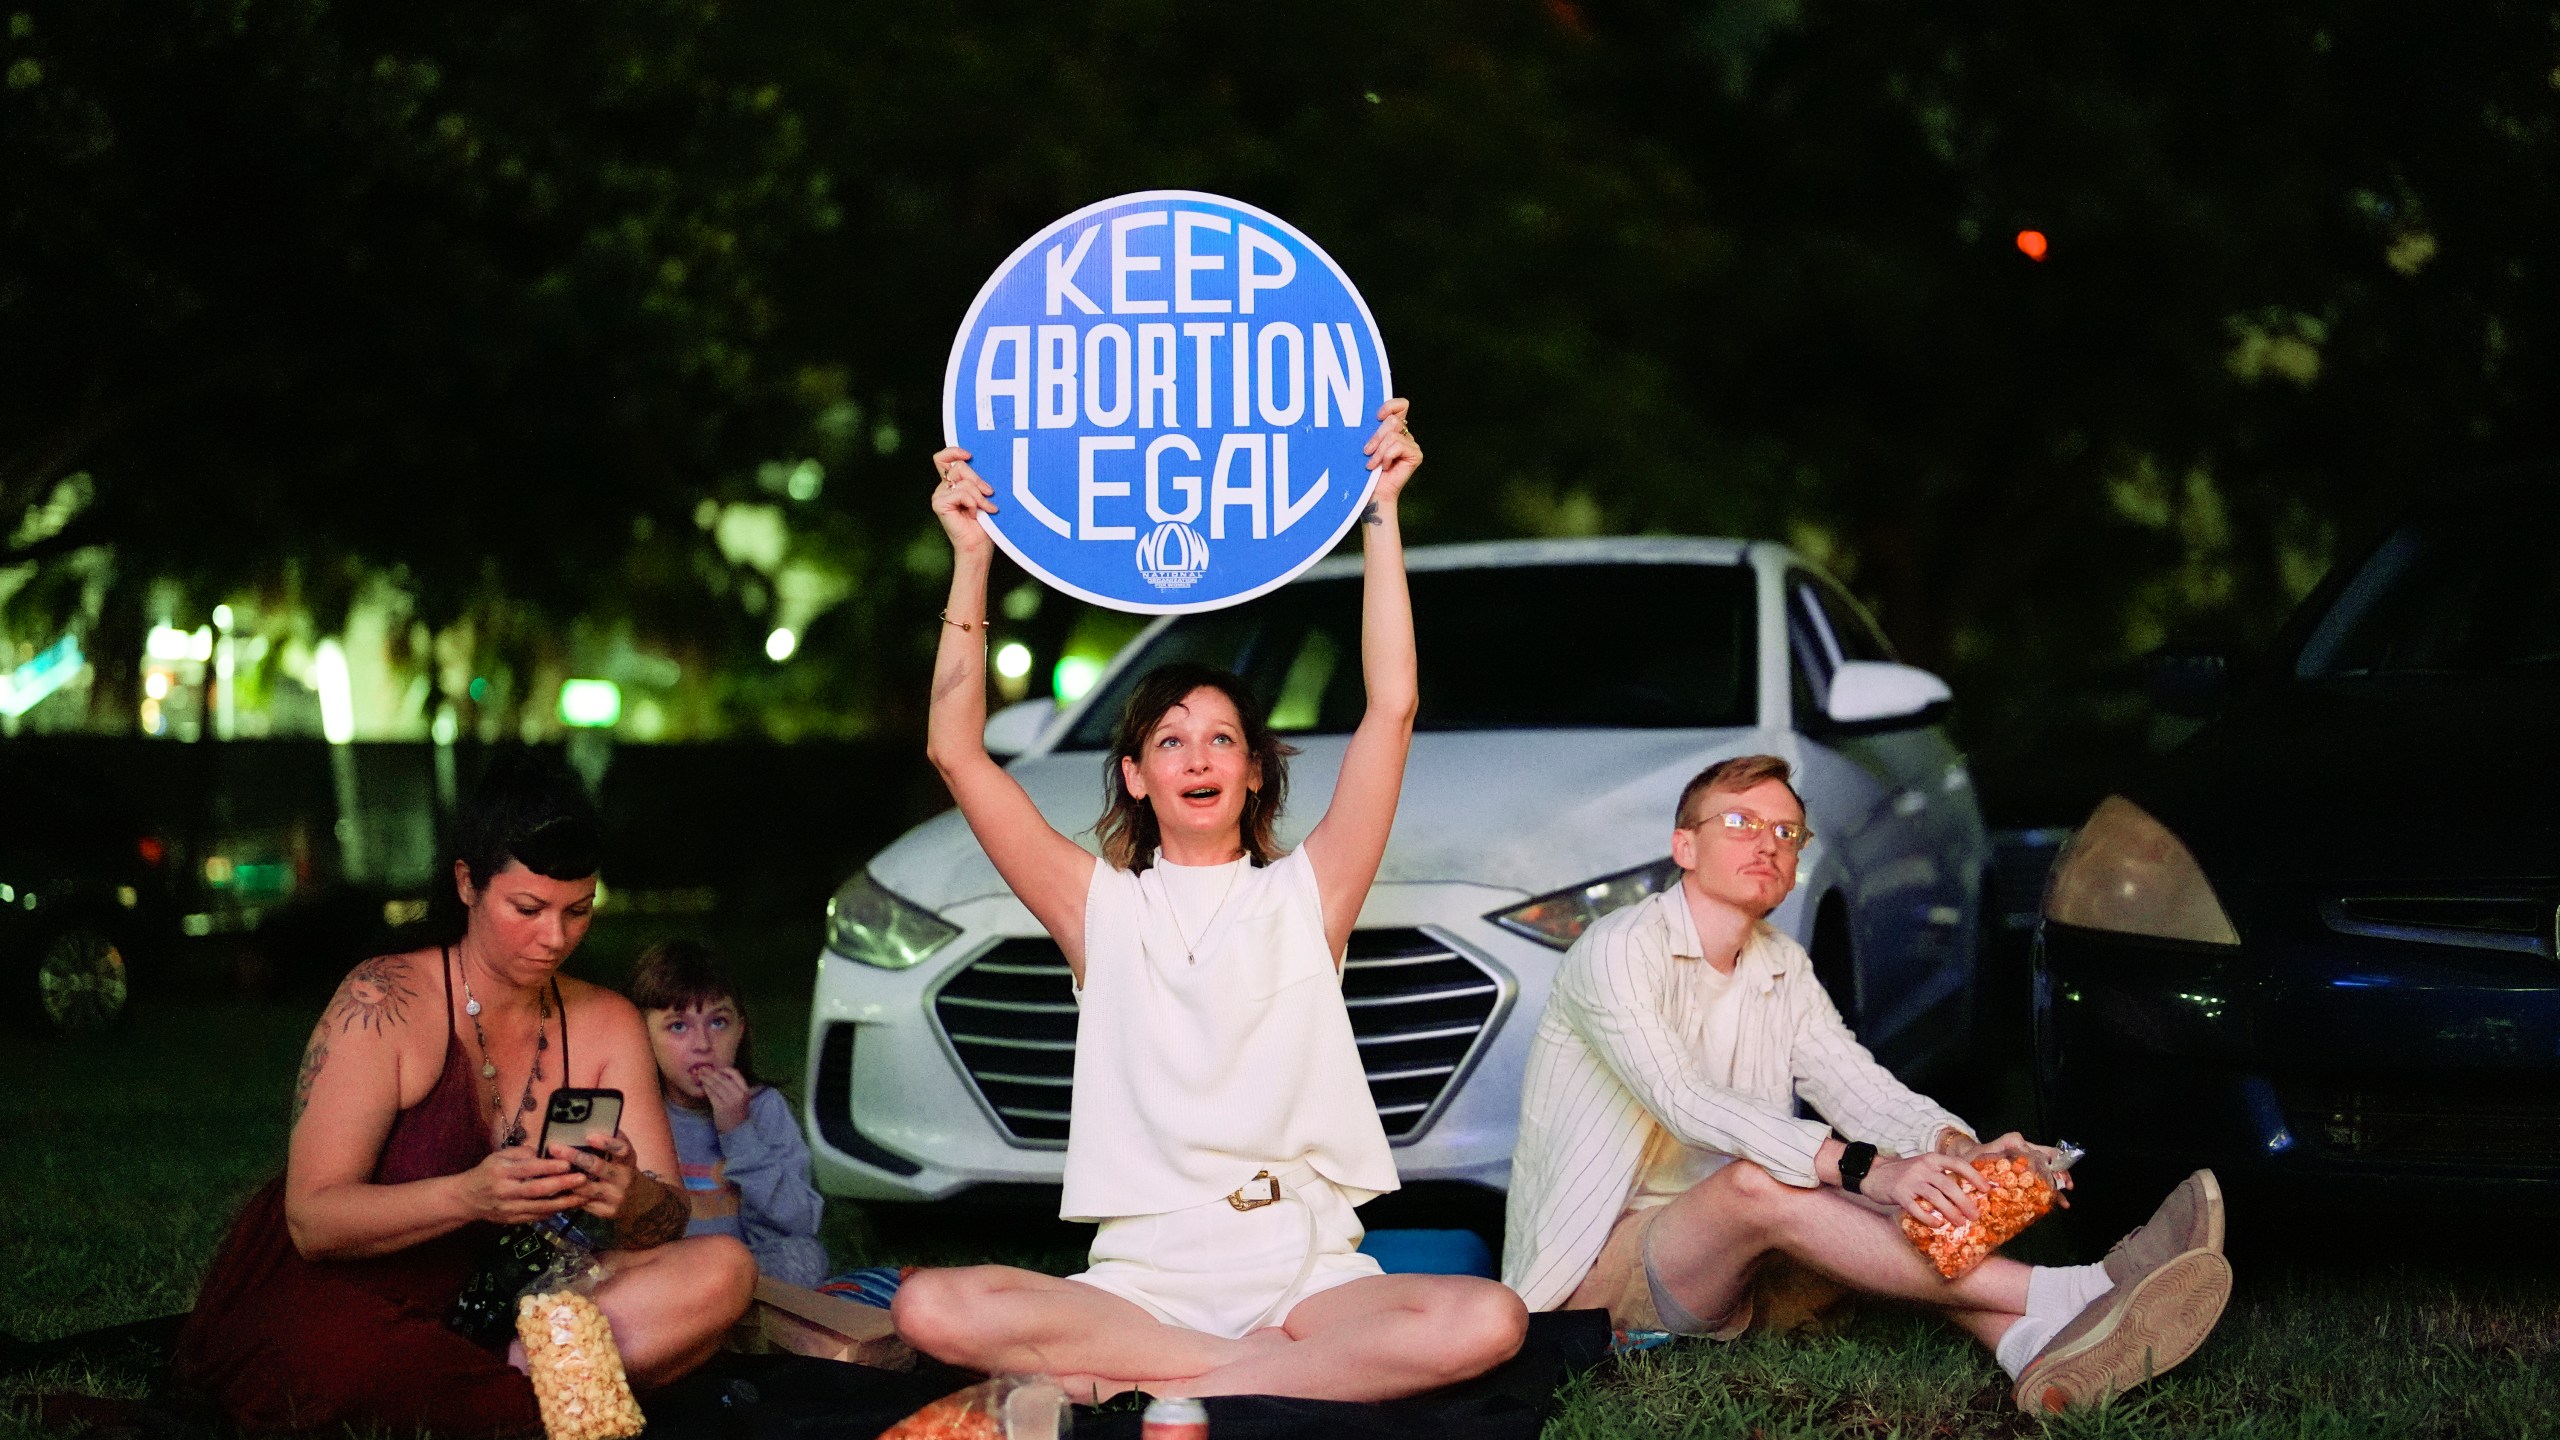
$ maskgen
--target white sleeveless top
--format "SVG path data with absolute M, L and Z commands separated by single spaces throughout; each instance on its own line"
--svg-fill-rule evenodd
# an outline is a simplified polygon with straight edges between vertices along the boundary
M 1360 1204 L 1400 1185 L 1370 1094 L 1323 928 L 1322 905 L 1304 845 L 1269 866 L 1168 867 L 1163 860 L 1137 874 L 1097 862 L 1087 897 L 1083 982 L 1061 1212 L 1071 1222 L 1165 1213 L 1224 1198 L 1260 1171 L 1305 1162 Z

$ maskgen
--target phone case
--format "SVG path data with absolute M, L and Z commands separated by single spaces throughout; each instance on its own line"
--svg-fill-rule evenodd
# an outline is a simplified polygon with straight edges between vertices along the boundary
M 581 1145 L 589 1136 L 618 1134 L 624 1095 L 617 1089 L 563 1087 L 553 1093 L 548 1103 L 543 1128 L 537 1142 L 537 1153 L 547 1154 L 555 1136 Z

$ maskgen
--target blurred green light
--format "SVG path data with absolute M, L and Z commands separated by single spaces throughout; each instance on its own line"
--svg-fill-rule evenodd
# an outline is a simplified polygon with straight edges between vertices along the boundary
M 1105 663 L 1087 656 L 1069 655 L 1058 660 L 1053 673 L 1053 691 L 1060 705 L 1070 704 L 1084 696 L 1097 682 Z
M 558 707 L 559 720 L 566 726 L 581 728 L 608 728 L 618 723 L 621 714 L 622 700 L 618 685 L 608 679 L 569 679 L 562 684 Z

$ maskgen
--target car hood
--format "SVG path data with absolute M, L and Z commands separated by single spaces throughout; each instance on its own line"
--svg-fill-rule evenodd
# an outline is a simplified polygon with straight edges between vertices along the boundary
M 2273 684 L 2247 695 L 2127 792 L 2183 838 L 2216 881 L 2547 880 L 2560 875 L 2560 768 L 2550 764 L 2548 746 L 2560 727 L 2560 677 L 2523 672 L 2484 676 L 2404 677 Z
M 1788 739 L 1749 729 L 1432 732 L 1415 737 L 1380 882 L 1464 882 L 1539 894 L 1666 857 L 1672 812 L 1682 785 L 1704 765 L 1729 755 L 1792 747 Z M 1005 887 L 955 810 L 919 825 L 874 858 L 869 869 L 880 883 L 922 906 L 938 908 L 1002 892 Z M 1090 849 L 1101 802 L 1102 753 L 1085 751 L 1027 757 L 1010 767 L 1050 823 Z M 1289 761 L 1290 793 L 1279 831 L 1283 845 L 1295 845 L 1321 817 L 1330 799 L 1347 736 L 1314 736 L 1293 740 L 1302 752 Z

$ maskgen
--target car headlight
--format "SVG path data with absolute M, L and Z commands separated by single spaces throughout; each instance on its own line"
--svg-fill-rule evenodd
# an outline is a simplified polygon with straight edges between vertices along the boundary
M 828 902 L 827 948 L 840 956 L 885 969 L 906 969 L 920 963 L 960 933 L 959 928 L 878 885 L 865 869 L 846 882 Z
M 1559 950 L 1568 949 L 1590 925 L 1609 913 L 1676 885 L 1682 873 L 1676 863 L 1667 858 L 1652 864 L 1600 878 L 1540 897 L 1486 917 L 1501 927 Z
M 2076 927 L 2198 943 L 2237 945 L 2241 940 L 2193 854 L 2166 826 L 2122 796 L 2108 796 L 2057 856 L 2045 893 L 2045 918 Z

